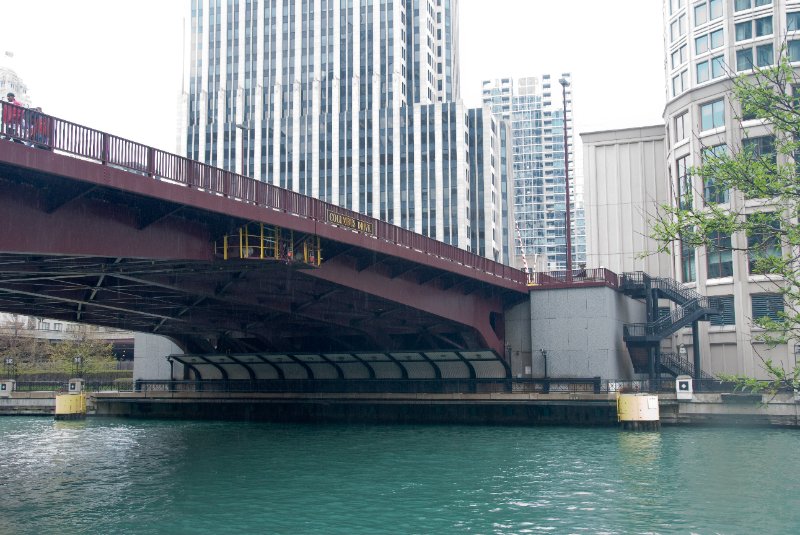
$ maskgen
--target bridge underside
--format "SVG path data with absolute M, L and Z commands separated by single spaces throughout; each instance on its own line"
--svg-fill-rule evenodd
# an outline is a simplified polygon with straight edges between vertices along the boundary
M 0 311 L 170 336 L 186 352 L 201 354 L 277 352 L 352 352 L 426 350 L 473 351 L 488 349 L 501 356 L 504 350 L 503 309 L 527 295 L 442 267 L 417 252 L 392 246 L 355 232 L 323 226 L 308 220 L 122 170 L 8 142 L 0 142 L 0 303 Z M 311 236 L 321 244 L 323 263 L 317 266 L 274 259 L 223 259 L 215 254 L 215 245 L 242 226 L 255 222 L 291 230 L 298 241 Z
M 278 261 L 217 261 L 205 262 L 151 261 L 134 259 L 1 254 L 0 259 L 0 310 L 9 312 L 169 336 L 188 352 L 361 351 L 410 348 L 472 349 L 484 347 L 473 329 L 366 293 L 310 276 L 307 270 Z

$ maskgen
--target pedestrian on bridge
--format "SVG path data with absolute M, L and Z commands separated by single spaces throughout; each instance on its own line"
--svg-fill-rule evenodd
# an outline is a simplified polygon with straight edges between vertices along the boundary
M 42 107 L 38 107 L 33 110 L 33 113 L 31 117 L 31 136 L 34 146 L 45 149 L 50 150 L 50 119 L 42 113 Z
M 3 106 L 2 120 L 3 124 L 3 133 L 8 137 L 17 139 L 22 136 L 24 106 L 18 101 L 17 101 L 13 92 L 7 93 L 7 104 Z

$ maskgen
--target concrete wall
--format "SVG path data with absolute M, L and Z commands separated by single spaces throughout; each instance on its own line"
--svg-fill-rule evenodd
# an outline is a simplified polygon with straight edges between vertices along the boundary
M 532 369 L 531 316 L 531 303 L 527 300 L 505 311 L 506 343 L 507 351 L 506 358 L 510 359 L 513 377 L 531 377 Z
M 540 290 L 531 292 L 531 341 L 533 353 L 533 377 L 544 377 L 544 362 L 540 349 L 547 351 L 548 376 L 555 378 L 600 376 L 603 380 L 612 379 L 633 379 L 634 375 L 632 364 L 623 339 L 623 323 L 645 322 L 646 312 L 644 303 L 633 300 L 607 287 Z
M 134 380 L 142 379 L 159 380 L 168 380 L 170 376 L 170 366 L 165 357 L 171 354 L 183 354 L 182 350 L 169 339 L 161 336 L 140 333 L 136 333 L 134 339 L 134 367 L 133 376 Z M 182 366 L 175 363 L 174 377 L 178 379 L 182 378 Z

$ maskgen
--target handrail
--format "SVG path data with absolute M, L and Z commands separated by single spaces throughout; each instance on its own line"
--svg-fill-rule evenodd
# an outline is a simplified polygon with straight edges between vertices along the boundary
M 0 137 L 98 162 L 151 178 L 161 180 L 247 203 L 313 220 L 318 223 L 347 229 L 328 220 L 328 214 L 332 212 L 372 225 L 372 238 L 413 250 L 518 284 L 522 287 L 527 286 L 527 274 L 520 270 L 367 215 L 239 174 L 212 166 L 42 113 L 2 102 L 2 122 L 0 126 Z
M 684 287 L 681 283 L 673 279 L 665 277 L 651 277 L 645 273 L 640 271 L 638 272 L 627 272 L 620 275 L 620 288 L 624 290 L 627 289 L 643 289 L 648 287 L 662 291 L 670 298 L 678 304 L 683 304 L 696 299 L 701 299 L 706 297 L 693 289 Z
M 582 269 L 573 269 L 571 274 L 565 270 L 545 272 L 533 272 L 528 274 L 528 286 L 535 287 L 554 287 L 593 286 L 604 285 L 614 289 L 619 288 L 619 280 L 618 275 L 609 269 L 604 268 Z
M 660 353 L 660 360 L 661 364 L 667 367 L 671 367 L 673 372 L 677 372 L 676 375 L 680 375 L 682 374 L 694 377 L 694 363 L 687 358 L 682 358 L 674 353 Z M 714 377 L 701 369 L 700 372 L 702 379 L 714 379 Z

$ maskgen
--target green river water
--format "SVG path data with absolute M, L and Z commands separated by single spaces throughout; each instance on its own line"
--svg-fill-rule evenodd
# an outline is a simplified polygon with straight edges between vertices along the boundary
M 800 430 L 665 428 L 657 433 L 632 433 L 610 428 L 322 425 L 181 421 L 150 421 L 95 418 L 82 422 L 55 422 L 50 418 L 0 417 L 0 534 L 120 534 L 245 533 L 394 534 L 651 533 L 800 534 Z

